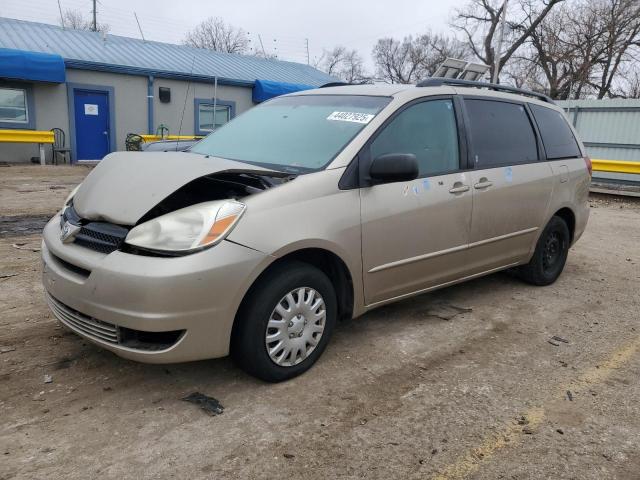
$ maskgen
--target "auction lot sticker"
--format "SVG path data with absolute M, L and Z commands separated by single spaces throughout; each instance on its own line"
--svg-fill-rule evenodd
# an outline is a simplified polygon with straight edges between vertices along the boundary
M 327 120 L 351 122 L 365 124 L 369 123 L 374 117 L 374 115 L 370 114 L 355 112 L 343 112 L 335 111 L 328 116 Z

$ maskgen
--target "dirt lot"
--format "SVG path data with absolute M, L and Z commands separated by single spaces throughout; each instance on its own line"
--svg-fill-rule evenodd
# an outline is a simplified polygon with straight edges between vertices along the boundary
M 640 202 L 609 197 L 593 197 L 590 223 L 584 236 L 572 250 L 564 273 L 554 286 L 539 288 L 528 286 L 506 274 L 499 274 L 382 308 L 359 319 L 341 324 L 322 359 L 310 372 L 292 381 L 275 385 L 264 384 L 242 373 L 227 359 L 166 366 L 143 365 L 121 359 L 90 344 L 61 328 L 46 308 L 40 283 L 39 232 L 45 217 L 53 215 L 70 189 L 89 171 L 83 167 L 0 167 L 0 478 L 303 478 L 307 480 L 330 478 L 511 478 L 640 479 Z M 217 398 L 225 407 L 223 415 L 211 416 L 181 398 L 197 390 Z M 568 341 L 548 343 L 554 334 Z

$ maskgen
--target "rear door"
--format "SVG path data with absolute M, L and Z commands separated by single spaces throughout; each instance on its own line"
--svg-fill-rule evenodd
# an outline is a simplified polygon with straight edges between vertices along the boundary
M 526 103 L 483 98 L 464 98 L 467 128 L 471 143 L 471 157 L 473 165 L 471 180 L 474 196 L 469 249 L 469 263 L 470 273 L 476 273 L 506 266 L 526 259 L 543 225 L 553 186 L 553 173 L 548 163 L 542 160 L 542 147 Z
M 472 197 L 469 174 L 461 170 L 461 163 L 466 166 L 466 143 L 459 138 L 460 112 L 456 113 L 453 97 L 429 97 L 409 104 L 393 115 L 359 154 L 361 176 L 365 179 L 372 158 L 389 153 L 412 153 L 418 158 L 420 178 L 410 182 L 400 182 L 374 185 L 360 189 L 361 207 L 363 273 L 366 303 L 370 305 L 410 294 L 460 277 L 466 267 L 465 252 L 468 243 L 472 204 Z

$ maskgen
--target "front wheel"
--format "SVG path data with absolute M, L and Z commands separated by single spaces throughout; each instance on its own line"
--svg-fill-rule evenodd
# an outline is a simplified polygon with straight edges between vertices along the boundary
M 237 324 L 232 340 L 232 357 L 247 372 L 266 381 L 276 382 L 293 378 L 310 368 L 321 355 L 331 336 L 337 317 L 337 304 L 335 291 L 330 280 L 323 272 L 308 264 L 300 262 L 293 262 L 277 266 L 260 279 L 245 300 L 236 320 Z
M 545 228 L 538 240 L 533 256 L 528 264 L 518 268 L 517 271 L 520 277 L 527 282 L 535 285 L 542 286 L 548 285 L 554 283 L 563 270 L 567 257 L 571 239 L 570 232 L 566 223 L 561 217 L 553 216 Z

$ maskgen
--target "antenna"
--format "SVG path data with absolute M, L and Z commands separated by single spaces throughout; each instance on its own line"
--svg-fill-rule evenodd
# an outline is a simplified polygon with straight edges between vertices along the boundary
M 187 102 L 192 81 L 193 71 L 195 63 L 195 57 L 196 59 L 195 53 L 193 56 L 191 68 L 190 72 L 189 81 L 187 85 L 187 91 L 186 91 L 184 103 L 181 117 L 180 122 L 178 134 L 178 138 L 176 140 L 176 153 L 178 150 L 179 143 L 179 138 L 181 134 L 183 122 Z M 194 127 L 195 129 L 195 124 Z
M 213 115 L 212 130 L 215 131 L 216 122 L 217 104 L 217 90 L 218 80 L 216 75 L 214 78 L 214 95 L 213 102 L 214 100 L 213 107 Z
M 260 43 L 263 54 L 263 55 L 266 59 L 266 54 L 262 40 L 260 34 L 258 34 L 258 38 Z
M 139 20 L 135 11 L 134 12 L 133 11 L 134 15 L 135 18 L 140 32 L 143 42 L 146 42 Z
M 65 29 L 65 25 L 63 13 L 62 12 L 60 0 L 57 0 L 58 5 L 59 9 L 61 24 L 62 28 Z

